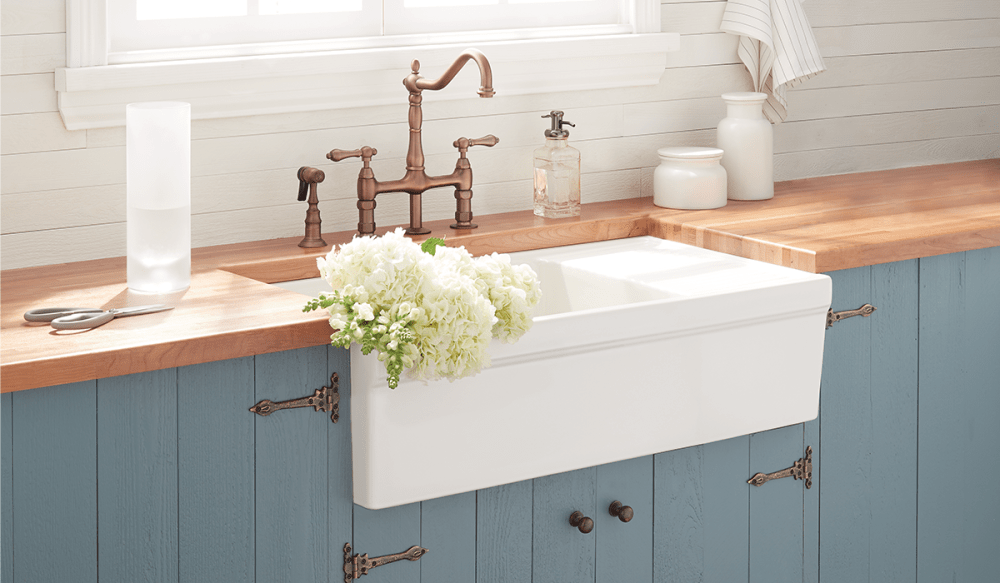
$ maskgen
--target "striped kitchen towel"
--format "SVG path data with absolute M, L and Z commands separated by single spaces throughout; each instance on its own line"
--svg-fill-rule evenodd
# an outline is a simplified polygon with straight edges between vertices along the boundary
M 738 55 L 751 74 L 755 91 L 767 94 L 768 98 L 764 106 L 764 114 L 773 124 L 781 123 L 787 116 L 786 89 L 825 70 L 825 66 L 811 27 L 798 0 L 728 0 L 720 30 L 740 36 Z

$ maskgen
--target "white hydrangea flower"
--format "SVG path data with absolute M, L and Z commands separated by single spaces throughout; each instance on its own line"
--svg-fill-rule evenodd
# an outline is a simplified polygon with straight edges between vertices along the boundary
M 510 266 L 509 256 L 494 254 L 475 259 L 463 248 L 438 247 L 433 256 L 405 237 L 402 228 L 380 237 L 357 237 L 316 261 L 320 272 L 336 293 L 319 299 L 330 314 L 330 326 L 338 331 L 331 337 L 334 345 L 362 344 L 365 352 L 377 348 L 379 358 L 390 372 L 408 368 L 410 375 L 420 379 L 458 378 L 473 375 L 490 365 L 489 342 L 495 336 L 505 342 L 513 342 L 531 327 L 531 311 L 541 298 L 536 274 L 527 266 Z M 396 386 L 390 373 L 390 387 Z
M 532 327 L 531 312 L 540 301 L 541 293 L 536 273 L 527 265 L 511 266 L 508 255 L 494 253 L 476 259 L 477 277 L 496 310 L 497 322 L 492 331 L 494 336 L 506 343 L 513 343 Z

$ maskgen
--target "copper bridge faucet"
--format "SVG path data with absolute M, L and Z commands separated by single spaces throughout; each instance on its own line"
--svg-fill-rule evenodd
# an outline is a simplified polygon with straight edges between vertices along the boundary
M 412 60 L 410 73 L 402 82 L 409 91 L 409 141 L 406 159 L 406 172 L 402 179 L 382 182 L 376 179 L 369 163 L 378 150 L 367 145 L 352 151 L 334 149 L 327 154 L 327 158 L 335 162 L 351 157 L 361 157 L 363 164 L 357 185 L 359 217 L 358 230 L 361 235 L 372 235 L 375 229 L 374 210 L 376 206 L 376 194 L 392 192 L 404 192 L 410 194 L 410 227 L 404 232 L 410 236 L 431 233 L 422 224 L 422 193 L 429 189 L 446 186 L 455 186 L 456 209 L 454 229 L 472 229 L 478 226 L 472 223 L 473 214 L 471 209 L 472 187 L 472 170 L 466 155 L 469 147 L 480 145 L 492 147 L 500 140 L 491 134 L 477 139 L 460 138 L 452 144 L 460 151 L 454 172 L 448 175 L 428 176 L 425 171 L 421 137 L 422 115 L 422 90 L 439 90 L 447 86 L 469 60 L 475 61 L 481 72 L 481 86 L 477 93 L 482 97 L 494 96 L 491 67 L 485 55 L 476 49 L 469 49 L 460 54 L 440 78 L 430 81 L 419 75 L 419 60 Z

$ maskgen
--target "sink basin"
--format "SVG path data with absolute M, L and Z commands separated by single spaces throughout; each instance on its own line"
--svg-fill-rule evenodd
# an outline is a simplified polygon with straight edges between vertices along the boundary
M 350 374 L 354 501 L 370 509 L 384 508 L 690 446 L 807 421 L 817 417 L 826 313 L 831 303 L 831 280 L 826 277 L 649 237 L 640 237 L 510 254 L 513 263 L 529 263 L 539 275 L 544 297 L 534 316 L 534 327 L 515 344 L 491 344 L 492 367 L 469 379 L 424 383 L 403 378 L 395 391 L 386 387 L 384 365 L 352 346 Z M 326 283 L 317 279 L 277 285 L 315 295 Z

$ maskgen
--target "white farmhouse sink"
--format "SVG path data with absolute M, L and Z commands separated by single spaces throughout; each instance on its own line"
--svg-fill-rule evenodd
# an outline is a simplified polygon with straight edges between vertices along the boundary
M 387 389 L 383 364 L 352 347 L 350 375 L 354 502 L 374 510 L 719 440 L 811 420 L 817 416 L 826 313 L 832 300 L 830 278 L 649 237 L 634 238 L 511 254 L 512 263 L 529 263 L 539 274 L 543 295 L 532 329 L 514 345 L 492 343 L 492 367 L 469 379 L 428 383 L 403 379 L 396 390 Z M 326 284 L 318 279 L 277 285 L 314 295 Z

